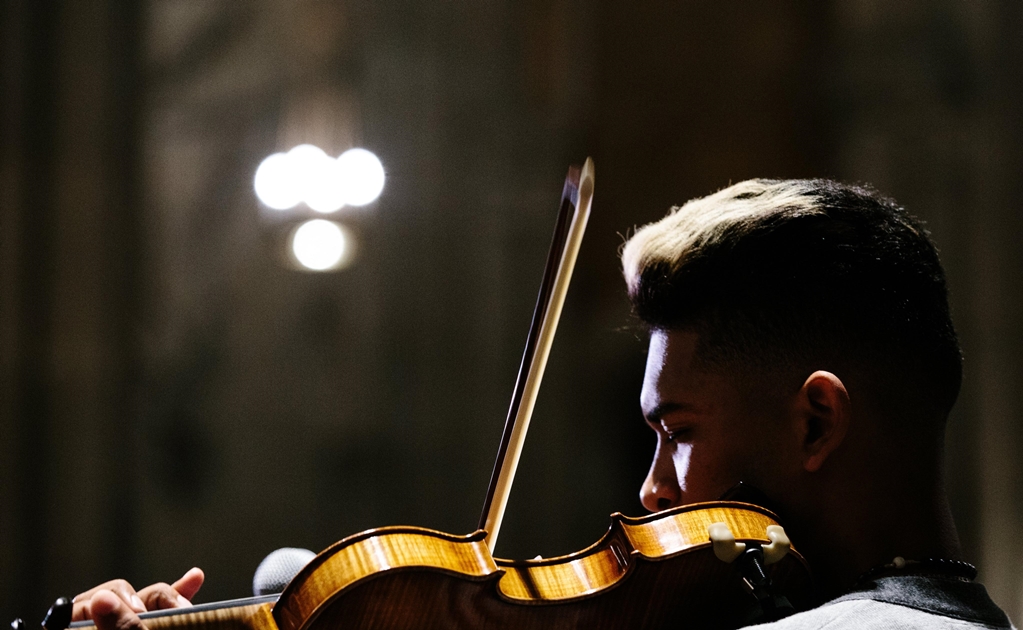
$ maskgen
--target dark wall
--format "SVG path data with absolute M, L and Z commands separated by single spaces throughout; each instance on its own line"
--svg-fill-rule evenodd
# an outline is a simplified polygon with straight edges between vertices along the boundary
M 140 203 L 142 191 L 140 10 L 131 2 L 65 3 L 5 2 L 2 7 L 3 83 L 0 93 L 3 115 L 0 235 L 0 353 L 3 367 L 0 400 L 0 447 L 3 453 L 0 492 L 0 583 L 3 614 L 37 616 L 54 593 L 130 569 L 132 548 L 122 543 L 135 537 L 136 502 L 133 440 L 141 356 L 138 350 L 143 283 Z
M 599 538 L 610 512 L 642 513 L 636 496 L 653 445 L 636 405 L 645 350 L 622 290 L 616 254 L 626 232 L 686 200 L 748 177 L 828 176 L 874 183 L 928 221 L 944 254 L 967 361 L 967 380 L 949 432 L 950 490 L 967 550 L 995 597 L 1020 622 L 1017 530 L 1023 522 L 1023 490 L 1018 484 L 1020 337 L 1020 147 L 1019 7 L 1013 2 L 942 3 L 812 2 L 587 3 L 571 0 L 489 3 L 329 2 L 32 2 L 5 0 L 2 6 L 3 138 L 0 177 L 0 447 L 0 615 L 38 618 L 53 599 L 118 575 L 140 584 L 173 579 L 194 564 L 208 571 L 201 601 L 244 596 L 259 559 L 278 546 L 323 547 L 347 534 L 386 524 L 414 524 L 467 534 L 477 521 L 525 336 L 566 166 L 592 154 L 598 167 L 594 209 L 497 551 L 516 558 L 572 552 Z M 337 214 L 359 240 L 353 266 L 327 275 L 299 272 L 282 261 L 283 235 L 301 216 L 268 212 L 253 197 L 252 175 L 263 156 L 311 141 L 335 153 L 355 144 L 375 150 L 389 174 L 383 196 L 366 209 Z

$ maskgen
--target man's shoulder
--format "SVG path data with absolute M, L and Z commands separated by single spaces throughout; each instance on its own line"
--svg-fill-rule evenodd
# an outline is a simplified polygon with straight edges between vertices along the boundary
M 757 626 L 759 630 L 793 630 L 858 628 L 875 629 L 910 628 L 931 628 L 963 630 L 969 628 L 1005 629 L 1013 627 L 1007 617 L 990 598 L 982 584 L 938 577 L 906 575 L 902 576 L 881 578 L 862 585 L 857 590 L 814 609 L 800 613 L 773 623 Z
M 867 630 L 919 629 L 952 630 L 1010 628 L 1010 624 L 1000 625 L 992 625 L 945 616 L 900 605 L 866 599 L 830 603 L 811 610 L 796 614 L 775 622 L 756 626 L 757 630 L 842 630 L 848 628 Z

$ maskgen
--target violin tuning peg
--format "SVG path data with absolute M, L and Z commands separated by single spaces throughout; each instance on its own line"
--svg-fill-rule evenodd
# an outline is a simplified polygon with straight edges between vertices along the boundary
M 727 563 L 731 563 L 745 551 L 746 547 L 745 543 L 736 542 L 734 535 L 726 523 L 719 522 L 708 525 L 708 534 L 713 546 L 713 550 L 717 558 Z
M 790 551 L 790 541 L 782 526 L 776 525 L 769 525 L 766 530 L 766 534 L 771 543 L 762 546 L 765 565 L 769 565 L 779 561 Z
M 61 597 L 55 601 L 46 614 L 41 625 L 46 630 L 65 630 L 70 626 L 73 612 L 73 603 L 69 598 Z

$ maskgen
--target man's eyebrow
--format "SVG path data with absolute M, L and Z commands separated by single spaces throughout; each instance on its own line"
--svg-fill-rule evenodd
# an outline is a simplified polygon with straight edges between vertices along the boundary
M 645 421 L 655 423 L 659 422 L 663 416 L 676 411 L 686 411 L 690 412 L 698 410 L 695 406 L 687 403 L 671 402 L 662 402 L 648 412 L 644 413 Z

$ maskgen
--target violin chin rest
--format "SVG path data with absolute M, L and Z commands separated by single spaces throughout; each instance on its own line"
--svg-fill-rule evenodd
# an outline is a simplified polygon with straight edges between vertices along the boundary
M 708 534 L 716 557 L 726 563 L 730 563 L 736 560 L 746 549 L 746 543 L 737 542 L 734 535 L 727 524 L 723 522 L 718 522 L 708 525 Z M 775 564 L 787 555 L 791 547 L 790 541 L 782 526 L 769 524 L 766 528 L 766 536 L 770 542 L 761 547 L 764 555 L 764 565 Z
M 715 556 L 720 560 L 726 563 L 730 563 L 737 559 L 746 549 L 745 543 L 737 542 L 734 535 L 728 525 L 723 522 L 718 522 L 708 525 L 708 534 L 711 541 Z
M 788 554 L 791 546 L 790 541 L 782 526 L 778 525 L 769 525 L 766 529 L 766 533 L 770 543 L 762 547 L 765 565 L 769 565 L 779 561 Z

